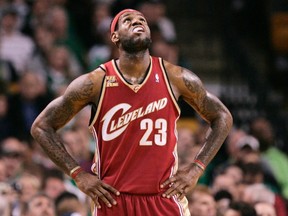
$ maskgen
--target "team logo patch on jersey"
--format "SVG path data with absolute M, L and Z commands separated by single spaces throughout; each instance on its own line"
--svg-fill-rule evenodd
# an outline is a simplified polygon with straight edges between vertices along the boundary
M 115 87 L 119 85 L 119 83 L 117 81 L 116 76 L 106 76 L 106 79 L 107 87 Z

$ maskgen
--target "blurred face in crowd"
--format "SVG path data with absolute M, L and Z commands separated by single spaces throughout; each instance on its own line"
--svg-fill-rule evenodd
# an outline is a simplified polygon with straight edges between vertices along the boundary
M 11 138 L 13 137 L 5 139 L 2 143 L 2 146 L 1 146 L 3 154 L 3 161 L 5 165 L 6 169 L 6 173 L 8 178 L 17 175 L 17 173 L 21 170 L 23 159 L 24 161 L 25 152 L 27 149 L 27 148 L 22 142 L 15 138 Z
M 5 15 L 4 15 L 1 20 L 1 27 L 5 32 L 6 33 L 8 34 L 12 32 L 16 29 L 17 23 L 18 18 L 16 13 L 9 13 Z
M 21 176 L 19 180 L 18 179 L 18 184 L 21 190 L 20 196 L 20 200 L 23 202 L 27 202 L 28 201 L 35 195 L 39 192 L 40 188 L 40 181 L 36 176 L 32 175 L 24 174 L 26 175 Z
M 232 209 L 228 209 L 225 213 L 224 216 L 241 216 L 241 213 L 237 211 Z
M 232 176 L 224 174 L 216 176 L 216 177 L 213 182 L 212 189 L 213 194 L 215 194 L 217 191 L 224 190 L 228 191 L 234 198 L 236 198 L 238 197 L 237 190 L 236 180 Z
M 189 209 L 191 213 L 191 216 L 216 216 L 216 203 L 212 195 L 208 194 L 198 191 L 197 191 L 193 193 L 193 200 L 189 205 Z
M 54 199 L 58 196 L 63 192 L 65 191 L 65 186 L 63 181 L 57 178 L 51 177 L 47 179 L 45 183 L 45 186 L 44 190 L 46 194 L 50 197 Z
M 52 199 L 48 198 L 47 196 L 41 195 L 37 195 L 36 197 L 32 198 L 32 200 L 28 203 L 28 207 L 27 214 L 24 216 L 55 216 L 55 207 L 53 202 Z
M 276 212 L 274 206 L 272 204 L 263 202 L 262 202 L 255 204 L 255 209 L 257 213 L 257 216 L 276 216 Z
M 32 72 L 26 72 L 23 76 L 20 81 L 20 90 L 22 97 L 26 99 L 27 100 L 32 100 L 36 98 L 40 95 L 42 94 L 44 86 L 43 86 L 44 84 L 38 75 Z

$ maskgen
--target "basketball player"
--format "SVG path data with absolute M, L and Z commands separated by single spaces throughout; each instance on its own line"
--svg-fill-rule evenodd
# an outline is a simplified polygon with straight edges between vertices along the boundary
M 36 119 L 31 130 L 32 135 L 43 148 L 47 154 L 64 172 L 72 177 L 80 189 L 93 199 L 95 206 L 93 215 L 117 215 L 126 216 L 143 215 L 148 216 L 163 215 L 167 216 L 190 215 L 185 194 L 194 187 L 205 168 L 220 148 L 232 125 L 232 118 L 230 113 L 224 105 L 214 96 L 205 90 L 199 78 L 189 70 L 172 64 L 160 58 L 150 56 L 148 49 L 151 43 L 150 31 L 145 18 L 140 12 L 127 8 L 116 15 L 111 24 L 111 40 L 119 48 L 119 59 L 114 59 L 100 66 L 95 70 L 76 79 L 69 85 L 64 95 L 52 101 Z M 176 101 L 182 96 L 211 126 L 211 131 L 207 138 L 206 142 L 195 158 L 194 162 L 182 170 L 177 170 L 177 151 L 176 122 L 179 117 L 180 111 Z M 96 147 L 93 168 L 94 175 L 85 172 L 67 152 L 56 132 L 87 105 L 91 105 L 93 113 L 89 127 L 95 138 Z

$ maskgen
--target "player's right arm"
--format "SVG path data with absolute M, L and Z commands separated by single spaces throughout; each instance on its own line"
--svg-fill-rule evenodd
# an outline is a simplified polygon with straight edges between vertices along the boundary
M 100 68 L 92 72 L 81 76 L 75 79 L 67 88 L 64 94 L 51 102 L 39 115 L 34 122 L 31 129 L 31 133 L 33 137 L 42 148 L 51 160 L 68 175 L 71 173 L 69 172 L 79 164 L 76 161 L 66 150 L 57 131 L 64 126 L 81 110 L 86 106 L 90 104 L 97 104 L 103 80 L 105 74 Z M 116 189 L 100 181 L 97 177 L 85 172 L 81 172 L 75 179 L 78 187 L 93 199 L 97 207 L 99 207 L 98 196 L 108 206 L 116 202 L 115 201 L 110 194 L 110 192 L 117 193 Z

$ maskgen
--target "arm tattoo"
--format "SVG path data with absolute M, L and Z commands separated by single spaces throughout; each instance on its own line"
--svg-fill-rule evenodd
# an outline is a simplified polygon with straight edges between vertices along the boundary
M 54 100 L 44 111 L 44 115 L 38 119 L 36 125 L 41 125 L 33 129 L 33 136 L 35 139 L 42 147 L 45 152 L 53 162 L 59 166 L 64 172 L 68 174 L 71 169 L 78 165 L 76 161 L 69 155 L 62 142 L 61 138 L 56 131 L 63 126 L 77 114 L 83 107 L 89 103 L 89 99 L 93 93 L 93 82 L 90 80 L 88 78 L 78 90 L 69 90 L 61 97 Z
M 182 74 L 184 83 L 186 87 L 190 92 L 189 96 L 185 98 L 188 103 L 200 114 L 202 118 L 209 122 L 211 129 L 203 146 L 196 157 L 196 158 L 200 160 L 207 165 L 214 157 L 222 145 L 228 134 L 232 126 L 232 117 L 230 113 L 226 107 L 222 103 L 218 98 L 207 92 L 198 77 L 194 74 L 192 72 L 188 73 L 182 69 Z

